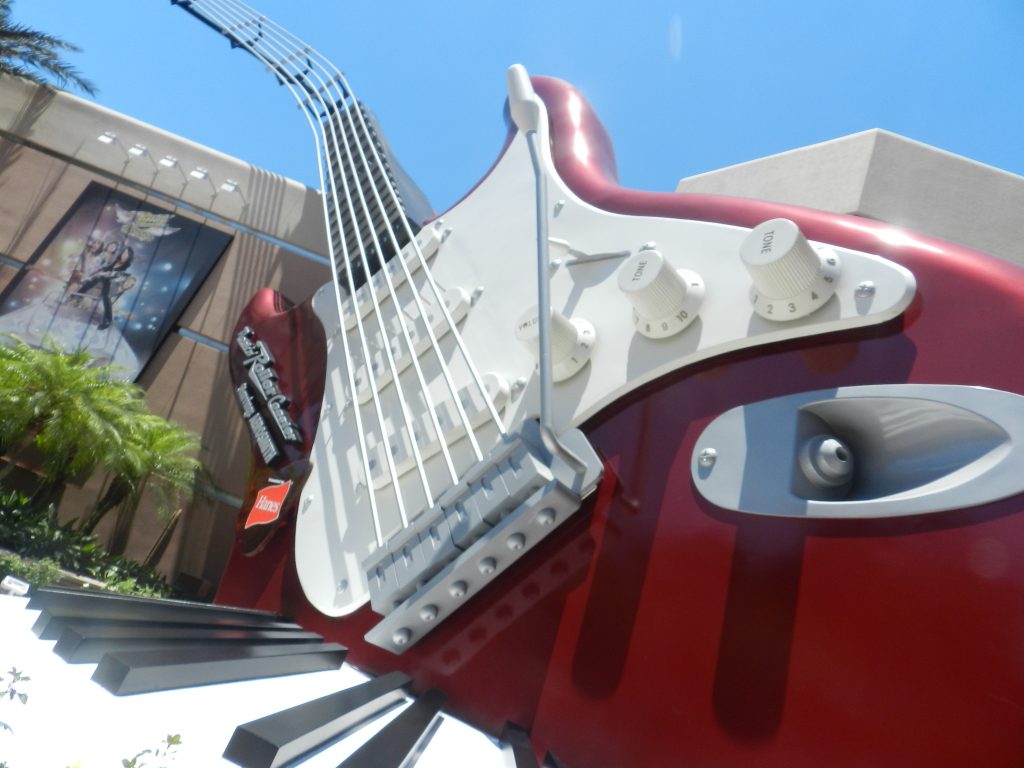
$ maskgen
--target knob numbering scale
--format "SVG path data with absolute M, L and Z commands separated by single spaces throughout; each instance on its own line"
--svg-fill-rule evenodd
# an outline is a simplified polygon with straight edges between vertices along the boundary
M 633 306 L 632 318 L 637 331 L 648 338 L 658 339 L 672 336 L 684 330 L 696 318 L 705 294 L 705 286 L 700 276 L 691 270 L 675 269 L 658 250 L 646 248 L 631 256 L 621 267 L 618 274 L 618 286 Z
M 787 321 L 805 317 L 823 306 L 835 292 L 840 274 L 840 259 L 830 247 L 811 245 L 794 222 L 783 218 L 766 221 L 754 227 L 741 244 L 740 257 L 752 280 L 750 296 L 754 311 L 760 316 L 773 321 Z

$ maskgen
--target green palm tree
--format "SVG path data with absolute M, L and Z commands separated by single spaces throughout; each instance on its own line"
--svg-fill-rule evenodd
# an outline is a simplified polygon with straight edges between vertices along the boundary
M 112 466 L 124 461 L 124 422 L 145 411 L 141 388 L 115 377 L 118 371 L 112 366 L 93 366 L 91 357 L 84 349 L 68 353 L 51 343 L 41 350 L 16 339 L 8 346 L 0 346 L 0 415 L 0 451 L 7 455 L 9 462 L 0 472 L 0 481 L 14 468 L 17 457 L 33 445 L 42 453 L 42 484 L 36 494 L 45 495 L 72 478 L 86 477 L 101 466 Z
M 58 87 L 75 87 L 91 95 L 96 93 L 95 86 L 79 74 L 75 68 L 61 59 L 61 53 L 80 51 L 77 47 L 57 37 L 30 28 L 11 19 L 12 0 L 0 0 L 0 73 L 18 76 L 49 88 L 55 82 Z
M 123 552 L 138 503 L 145 491 L 154 499 L 158 513 L 170 513 L 190 500 L 198 482 L 206 480 L 202 464 L 195 456 L 201 444 L 198 435 L 147 410 L 140 387 L 119 378 L 116 366 L 96 366 L 87 351 L 64 352 L 52 340 L 39 350 L 12 336 L 8 347 L 0 344 L 0 425 L 0 455 L 7 455 L 8 465 L 0 470 L 0 482 L 16 465 L 17 458 L 33 446 L 42 454 L 42 482 L 36 493 L 36 501 L 49 501 L 62 484 L 71 479 L 87 477 L 99 469 L 109 475 L 98 501 L 78 527 L 88 533 L 112 510 L 118 509 L 118 519 L 109 548 L 115 554 Z
M 152 414 L 137 414 L 124 426 L 123 446 L 117 461 L 109 467 L 113 475 L 106 490 L 81 528 L 90 533 L 104 516 L 116 507 L 117 519 L 108 546 L 110 553 L 119 554 L 124 551 L 138 505 L 144 492 L 149 492 L 159 514 L 171 514 L 192 498 L 198 481 L 204 476 L 202 463 L 194 457 L 200 446 L 198 435 L 171 421 Z

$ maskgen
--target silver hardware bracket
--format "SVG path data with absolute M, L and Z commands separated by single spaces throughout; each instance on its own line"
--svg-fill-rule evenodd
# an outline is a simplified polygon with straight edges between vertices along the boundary
M 559 437 L 569 451 L 583 463 L 583 471 L 559 456 L 551 456 L 543 444 L 538 423 L 526 422 L 522 433 L 507 438 L 468 474 L 467 478 L 366 562 L 373 609 L 386 617 L 365 635 L 368 642 L 398 654 L 414 644 L 575 513 L 585 497 L 594 491 L 603 471 L 603 464 L 582 433 L 574 429 Z

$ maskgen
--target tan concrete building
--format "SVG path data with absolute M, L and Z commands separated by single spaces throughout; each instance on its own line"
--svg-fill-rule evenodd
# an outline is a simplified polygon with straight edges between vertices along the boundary
M 884 221 L 1024 264 L 1024 178 L 880 129 L 875 129 L 682 179 L 677 186 L 677 192 L 734 195 L 803 206 Z
M 97 182 L 187 218 L 233 235 L 232 241 L 138 378 L 152 410 L 197 432 L 203 441 L 200 457 L 210 470 L 216 488 L 211 497 L 197 499 L 185 514 L 160 565 L 166 573 L 205 596 L 215 585 L 230 549 L 236 515 L 244 495 L 248 469 L 248 438 L 238 414 L 227 373 L 226 353 L 230 332 L 243 306 L 259 287 L 273 286 L 295 301 L 303 300 L 329 279 L 321 199 L 316 191 L 66 93 L 42 90 L 16 78 L 0 80 L 0 291 L 14 279 L 90 183 Z M 151 509 L 141 508 L 126 553 L 139 559 L 146 556 L 164 526 Z M 93 505 L 100 487 L 99 477 L 81 487 L 67 490 L 60 510 L 64 519 Z M 204 179 L 190 173 L 197 168 L 206 170 Z

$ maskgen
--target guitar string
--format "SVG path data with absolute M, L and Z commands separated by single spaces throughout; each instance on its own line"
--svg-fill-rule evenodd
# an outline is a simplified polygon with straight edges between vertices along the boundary
M 453 485 L 457 483 L 459 478 L 449 451 L 448 442 L 439 422 L 431 395 L 419 365 L 418 356 L 411 352 L 411 358 L 417 373 L 427 406 L 427 411 L 438 439 L 438 445 L 444 455 L 446 465 Z M 458 391 L 453 382 L 431 326 L 425 323 L 432 346 L 437 354 L 447 384 L 452 395 L 452 401 L 457 408 L 473 450 L 478 461 L 482 456 L 472 425 L 465 412 Z M 374 196 L 376 205 L 396 251 L 399 247 L 384 204 L 376 187 L 371 184 L 370 189 Z M 328 90 L 336 84 L 333 78 L 326 85 L 315 66 L 306 59 L 309 70 L 299 75 L 312 73 L 316 77 L 318 85 L 317 96 L 321 96 L 324 90 Z M 343 130 L 341 136 L 345 146 L 345 153 L 353 172 L 357 171 L 347 136 Z M 360 144 L 356 141 L 356 147 L 363 167 L 368 176 L 372 176 L 373 171 Z M 354 135 L 358 135 L 358 130 L 353 120 L 351 110 L 347 109 L 341 113 L 348 122 L 350 132 Z M 396 296 L 397 292 L 388 270 L 384 270 L 384 276 L 390 296 Z M 412 339 L 402 317 L 400 323 L 407 348 L 413 349 Z M 421 317 L 427 315 L 418 292 L 413 292 L 413 298 Z M 414 284 L 408 267 L 401 258 L 401 265 L 410 284 Z M 357 186 L 364 213 L 370 215 L 365 198 Z M 360 121 L 364 120 L 361 110 L 356 110 Z M 338 95 L 339 103 L 345 98 L 344 92 Z M 428 502 L 433 504 L 433 500 L 427 488 Z M 377 246 L 380 251 L 375 232 L 371 232 Z M 412 440 L 416 439 L 415 430 L 409 429 L 412 434 Z M 418 443 L 413 443 L 414 449 L 418 451 Z M 444 307 L 443 300 L 437 306 Z
M 344 168 L 335 119 L 337 106 L 324 100 L 323 94 L 327 86 L 306 57 L 306 69 L 290 76 L 296 79 L 315 77 L 318 85 L 313 95 L 322 108 L 320 126 L 326 124 L 330 131 L 330 146 L 334 153 L 334 158 L 327 154 L 333 199 L 337 202 L 336 176 L 341 175 L 346 206 L 353 221 L 357 220 L 355 205 L 352 198 L 351 187 L 355 188 L 363 212 L 369 221 L 372 217 L 359 183 L 350 183 Z M 403 420 L 428 507 L 433 505 L 435 500 L 427 477 L 425 464 L 417 441 L 411 413 L 399 375 L 380 303 L 374 290 L 369 291 L 384 353 L 393 381 Z M 353 306 L 364 351 L 364 369 L 371 395 L 379 402 L 376 365 L 370 363 L 367 339 L 357 302 L 350 300 L 355 293 L 351 260 L 347 259 L 345 272 L 349 282 L 350 302 Z M 403 529 L 409 524 L 405 503 L 397 476 L 394 453 L 385 424 L 381 423 L 382 446 L 394 484 L 393 491 L 398 499 L 398 509 Z M 299 56 L 305 56 L 307 51 L 291 52 L 285 58 L 281 58 L 280 48 L 271 44 L 266 35 L 261 35 L 264 51 L 275 59 L 286 73 Z M 419 368 L 405 319 L 398 306 L 393 299 L 397 317 L 410 351 L 410 356 L 419 375 L 421 388 L 426 392 L 426 383 Z M 365 275 L 371 273 L 366 244 L 357 226 L 354 233 Z M 347 138 L 342 131 L 346 158 L 355 178 L 355 168 Z M 370 226 L 369 231 L 377 254 L 381 255 L 382 250 L 374 227 Z M 353 408 L 358 408 L 358 395 L 353 393 Z M 396 429 L 396 443 L 402 439 L 400 429 Z M 336 164 L 340 174 L 333 173 Z M 337 210 L 339 224 L 343 220 Z M 428 392 L 425 396 L 432 407 Z M 345 333 L 343 320 L 341 333 Z M 397 298 L 392 289 L 392 299 Z
M 382 272 L 391 298 L 395 307 L 401 332 L 410 356 L 410 361 L 416 374 L 429 418 L 433 427 L 453 485 L 458 482 L 458 475 L 437 414 L 437 407 L 416 353 L 411 331 L 397 302 L 398 293 L 391 276 L 389 268 L 382 268 Z M 375 184 L 369 185 L 381 218 L 388 230 L 391 245 L 399 256 L 398 260 L 405 268 L 404 259 L 400 257 L 401 249 L 390 223 L 385 205 Z M 407 428 L 411 445 L 424 483 L 424 488 L 429 504 L 433 504 L 435 500 L 426 481 L 422 458 L 415 428 L 407 421 Z M 334 129 L 334 117 L 348 120 L 350 135 L 358 135 L 350 108 L 342 110 L 331 110 L 329 118 L 335 145 L 337 141 Z M 406 267 L 407 280 L 420 317 L 425 327 L 430 328 L 427 312 Z M 341 136 L 348 165 L 345 170 L 351 170 L 353 177 L 357 180 L 357 168 L 348 134 L 342 129 Z M 318 95 L 329 91 L 334 78 L 326 81 L 317 65 L 310 63 L 308 73 L 316 78 Z M 354 142 L 367 177 L 372 179 L 373 171 L 359 142 Z M 373 217 L 361 187 L 357 184 L 353 184 L 359 197 L 361 207 L 368 219 Z M 377 232 L 372 226 L 369 230 L 379 255 L 382 251 Z M 396 390 L 402 401 L 403 408 L 407 408 L 400 383 Z M 367 286 L 376 300 L 376 289 L 372 284 Z M 353 106 L 358 111 L 362 111 L 358 103 L 353 97 Z M 344 94 L 339 94 L 339 98 L 334 103 L 344 103 Z M 382 327 L 382 339 L 387 337 L 386 329 Z M 286 40 L 274 49 L 289 45 Z M 342 167 L 340 152 L 337 164 Z M 281 40 L 281 35 L 273 34 L 276 39 Z M 345 186 L 347 191 L 348 183 L 347 175 Z M 453 398 L 457 396 L 453 387 Z M 382 166 L 379 171 L 384 175 Z
M 459 417 L 477 461 L 483 457 L 472 423 L 466 412 L 432 325 L 426 321 L 424 325 L 444 379 Z M 437 299 L 436 307 L 441 311 L 458 346 L 465 351 L 461 336 L 445 304 L 441 291 L 434 280 L 395 193 L 390 184 L 385 184 L 387 191 L 398 210 L 399 216 L 434 294 Z M 471 374 L 480 391 L 489 415 L 494 419 L 500 436 L 505 434 L 504 426 L 497 415 L 490 397 L 469 355 L 465 352 L 464 357 Z M 440 427 L 434 407 L 430 401 L 428 412 L 438 438 L 438 443 L 445 457 L 453 485 L 460 479 L 450 457 L 448 441 Z M 399 250 L 397 239 L 379 192 L 375 186 L 370 186 L 394 250 Z M 331 62 L 314 50 L 312 54 L 334 69 L 336 74 L 329 79 L 327 87 L 335 87 L 344 77 Z M 303 42 L 278 25 L 269 22 L 279 40 L 284 36 L 292 38 L 297 45 Z M 345 81 L 340 86 L 338 101 L 344 101 L 347 93 L 354 102 L 359 103 Z M 367 175 L 372 176 L 372 170 L 361 145 L 358 141 L 356 147 Z M 384 166 L 374 142 L 367 141 L 379 169 L 384 175 Z M 356 114 L 364 136 L 369 137 L 370 133 L 361 109 L 357 109 Z M 413 291 L 413 298 L 421 317 L 427 317 L 418 291 Z M 343 113 L 354 135 L 358 133 L 351 111 L 346 109 Z M 404 259 L 398 259 L 409 285 L 413 284 L 410 270 Z M 395 292 L 389 271 L 385 269 L 383 273 L 389 291 L 393 297 Z M 424 389 L 429 403 L 429 389 Z M 310 64 L 315 69 L 319 64 Z M 245 6 L 241 2 L 234 5 Z
M 487 392 L 486 388 L 461 335 L 441 297 L 441 292 L 415 238 L 408 219 L 401 210 L 397 194 L 392 185 L 384 185 L 387 193 L 393 203 L 399 208 L 400 220 L 419 260 L 425 276 L 438 300 L 439 306 L 476 385 L 482 396 L 489 415 L 500 435 L 505 436 L 507 432 L 503 422 Z M 342 89 L 342 98 L 346 92 L 355 100 L 355 95 L 343 73 L 328 59 L 315 49 L 306 46 L 312 56 L 323 62 L 322 66 L 329 72 L 333 70 L 332 83 L 335 79 Z M 293 40 L 295 44 L 305 45 L 300 39 L 274 22 L 268 19 L 268 27 L 273 28 L 279 36 Z M 368 142 L 375 164 L 383 169 L 384 164 L 374 143 Z M 357 110 L 356 115 L 364 136 L 369 136 L 370 132 L 361 110 Z M 437 343 L 433 336 L 432 330 L 428 328 L 436 351 Z M 442 371 L 447 374 L 447 370 L 441 357 Z M 454 392 L 454 384 L 448 380 L 449 388 Z M 244 4 L 236 0 L 234 4 L 244 8 Z M 388 221 L 389 234 L 395 238 Z M 476 458 L 481 459 L 482 455 L 478 453 Z M 403 262 L 403 269 L 408 270 Z M 460 402 L 456 396 L 456 404 Z
M 373 485 L 368 450 L 365 440 L 357 440 L 357 445 L 366 482 L 368 502 L 370 506 L 375 536 L 378 547 L 384 546 L 384 539 L 379 507 Z M 304 108 L 300 110 L 306 118 L 312 132 L 317 152 L 316 156 L 318 173 L 322 189 L 327 190 L 328 184 L 323 165 L 323 149 L 321 145 L 321 135 L 326 140 L 322 127 L 315 122 L 309 112 Z M 350 393 L 357 392 L 354 377 L 355 369 L 347 334 L 341 332 L 342 342 Z M 233 36 L 241 46 L 265 65 L 273 72 L 277 72 L 277 62 L 267 57 L 249 42 Z M 339 323 L 344 324 L 340 283 L 335 279 L 333 284 Z M 332 238 L 328 238 L 328 252 L 333 272 L 336 276 L 339 271 L 336 251 Z M 301 108 L 304 97 L 299 94 L 295 83 L 282 77 L 283 82 Z M 356 404 L 353 409 L 358 433 L 364 435 L 360 408 Z M 324 193 L 321 197 L 326 221 L 329 216 L 328 195 Z M 343 256 L 348 264 L 347 245 L 342 241 Z M 219 24 L 218 16 L 206 8 L 215 24 Z M 260 19 L 255 17 L 247 22 L 251 25 L 259 26 Z M 382 416 L 378 409 L 377 416 L 380 421 Z M 210 5 L 210 1 L 203 4 Z
M 295 62 L 305 58 L 306 69 L 290 76 L 299 83 L 303 91 L 314 96 L 324 107 L 324 113 L 330 123 L 332 138 L 331 144 L 334 148 L 336 157 L 340 160 L 340 154 L 334 121 L 329 119 L 339 113 L 327 105 L 323 98 L 324 89 L 329 92 L 332 87 L 337 88 L 340 80 L 340 87 L 346 89 L 357 109 L 357 117 L 364 136 L 369 134 L 365 119 L 355 97 L 341 73 L 336 71 L 336 76 L 331 78 L 326 84 L 317 70 L 318 65 L 311 61 L 311 55 L 319 58 L 323 58 L 319 53 L 307 46 L 305 50 L 296 50 L 288 58 L 281 60 L 274 56 L 267 56 L 271 61 L 263 61 L 281 75 Z M 438 300 L 437 305 L 439 309 L 445 316 L 450 328 L 454 333 L 458 345 L 464 356 L 476 383 L 483 395 L 484 402 L 492 419 L 498 427 L 500 433 L 505 434 L 504 427 L 473 363 L 456 328 L 444 303 L 441 293 L 434 280 L 417 242 L 413 236 L 408 221 L 399 207 L 400 223 L 404 226 L 417 256 L 434 293 Z M 425 323 L 433 347 L 439 358 L 446 381 L 453 396 L 453 400 L 458 410 L 479 461 L 481 454 L 473 433 L 473 428 L 462 407 L 461 400 L 458 395 L 439 349 L 433 330 L 429 323 Z M 441 438 L 439 442 L 444 450 L 453 482 L 457 482 L 457 477 L 447 452 L 447 441 L 443 436 L 440 426 L 437 422 L 432 403 L 428 403 L 428 407 L 436 433 Z M 395 250 L 399 250 L 396 237 L 386 213 L 384 204 L 377 189 L 372 184 L 371 187 L 377 208 L 384 214 L 383 218 Z M 386 337 L 386 330 L 383 325 L 379 304 L 376 300 L 376 296 L 372 284 L 367 286 L 371 291 L 372 298 L 373 296 L 378 324 L 382 332 L 382 337 Z M 372 177 L 373 171 L 361 146 L 357 141 L 356 146 L 360 159 L 366 174 Z M 345 154 L 348 159 L 349 165 L 355 175 L 355 162 L 352 156 L 351 148 L 347 136 L 342 131 L 342 140 L 345 146 Z M 262 17 L 256 20 L 260 30 L 259 36 L 265 43 L 267 27 L 280 28 Z M 414 363 L 416 362 L 416 356 L 413 352 L 413 348 L 404 319 L 400 315 L 399 320 L 402 326 L 404 336 Z M 340 112 L 348 122 L 350 130 L 354 136 L 358 134 L 350 108 Z M 320 85 L 312 95 L 308 86 L 308 78 L 304 84 L 303 77 L 313 73 Z M 360 254 L 368 275 L 369 271 L 364 245 L 358 232 L 355 232 L 357 240 L 360 247 Z M 410 285 L 414 285 L 408 266 L 403 258 L 398 259 L 406 274 L 406 278 Z M 377 149 L 372 140 L 369 145 L 378 167 L 383 166 Z M 361 190 L 357 187 L 363 212 L 370 216 L 369 207 Z M 391 295 L 396 296 L 395 289 L 387 269 L 383 272 Z M 422 319 L 427 316 L 423 309 L 418 292 L 412 292 Z M 315 134 L 318 131 L 324 138 L 325 146 L 327 143 L 327 137 L 321 124 L 314 128 L 312 120 L 308 120 Z M 354 213 L 354 209 L 346 179 L 345 188 L 349 211 Z M 398 202 L 395 190 L 388 184 L 387 191 L 397 206 Z M 290 88 L 292 94 L 300 104 L 305 104 L 307 100 L 300 97 L 294 88 Z M 345 252 L 346 267 L 351 267 L 351 259 L 347 252 L 347 247 L 343 242 L 342 247 Z M 422 387 L 426 393 L 425 382 L 417 364 L 417 373 Z M 366 349 L 365 332 L 359 323 L 360 331 L 365 353 Z M 375 232 L 370 231 L 374 239 L 374 244 L 380 253 L 380 245 Z M 414 444 L 415 434 L 406 418 L 406 425 Z M 389 360 L 392 370 L 393 377 L 398 381 L 393 360 Z M 368 469 L 366 457 L 364 448 L 363 452 L 364 473 Z M 318 169 L 321 174 L 321 180 L 323 184 L 323 172 L 318 155 Z M 252 20 L 236 16 L 234 18 L 242 18 L 242 26 L 247 23 L 251 24 Z M 344 103 L 345 95 L 343 90 L 338 99 L 338 103 Z M 351 278 L 349 274 L 350 292 L 355 297 Z M 340 297 L 335 284 L 336 302 L 340 304 Z M 261 46 L 251 44 L 245 47 L 250 49 Z M 345 317 L 343 311 L 339 308 L 339 318 Z M 380 527 L 375 513 L 375 526 Z M 355 314 L 359 314 L 358 305 L 355 306 Z M 429 488 L 425 488 L 428 498 L 430 498 Z M 359 406 L 354 403 L 354 409 L 358 412 Z M 422 468 L 419 457 L 417 457 L 418 465 Z M 279 35 L 275 35 L 279 41 L 283 38 Z M 407 523 L 403 514 L 403 526 Z M 234 4 L 245 8 L 243 3 Z M 336 192 L 332 180 L 332 189 Z M 337 208 L 337 201 L 335 197 L 335 208 Z M 380 543 L 380 536 L 378 532 L 378 543 Z M 287 45 L 287 41 L 282 41 L 282 44 Z M 405 403 L 403 398 L 403 407 L 407 407 Z M 347 360 L 351 357 L 346 353 Z M 429 402 L 429 392 L 426 396 Z M 333 68 L 333 64 L 326 62 Z M 262 61 L 265 57 L 259 56 Z M 337 274 L 336 263 L 334 268 Z M 266 49 L 266 44 L 261 48 Z M 225 12 L 231 14 L 230 10 Z

